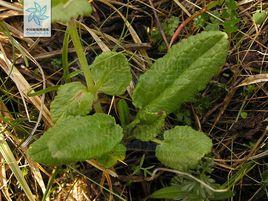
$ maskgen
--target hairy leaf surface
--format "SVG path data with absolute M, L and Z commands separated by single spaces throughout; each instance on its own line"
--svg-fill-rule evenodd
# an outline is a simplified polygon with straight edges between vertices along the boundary
M 120 142 L 123 136 L 123 132 L 121 127 L 115 123 L 114 117 L 104 114 L 100 114 L 98 113 L 91 116 L 83 116 L 69 117 L 60 120 L 51 128 L 38 140 L 32 144 L 29 150 L 29 155 L 37 162 L 47 164 L 63 164 L 97 158 L 110 151 Z
M 77 18 L 80 14 L 81 16 L 86 15 L 90 15 L 92 11 L 92 9 L 90 5 L 87 0 L 52 0 L 52 21 L 55 22 L 59 21 L 62 22 L 66 22 L 70 20 L 72 18 Z
M 152 112 L 164 111 L 168 113 L 174 112 L 179 108 L 181 104 L 192 99 L 197 92 L 203 89 L 212 77 L 214 75 L 219 72 L 220 68 L 225 62 L 227 54 L 228 41 L 225 33 L 217 31 L 210 31 L 201 33 L 183 40 L 179 43 L 173 46 L 170 50 L 164 57 L 157 60 L 145 74 L 141 75 L 132 97 L 135 106 L 141 109 L 145 109 Z
M 86 87 L 79 82 L 72 82 L 63 85 L 59 87 L 56 98 L 52 101 L 50 108 L 51 112 L 52 119 L 55 123 L 59 118 L 64 117 L 78 115 L 82 116 L 87 114 L 91 111 L 94 98 L 94 97 L 91 93 L 87 91 Z
M 190 168 L 194 168 L 198 163 L 203 156 L 211 151 L 212 145 L 211 139 L 201 132 L 195 130 L 188 126 L 177 126 L 174 128 L 164 132 L 164 140 L 161 144 L 157 146 L 156 151 L 156 155 L 159 160 L 165 165 L 178 170 L 186 170 Z
M 111 52 L 105 52 L 98 56 L 96 58 L 91 66 L 91 71 L 93 79 L 96 85 L 96 89 L 100 92 L 110 95 L 120 95 L 124 93 L 131 80 L 131 76 L 130 67 L 127 59 L 124 55 L 123 53 L 114 52 L 110 51 Z
M 67 161 L 63 161 L 59 159 L 53 158 L 48 148 L 48 146 L 47 144 L 53 133 L 51 132 L 47 132 L 51 129 L 49 129 L 45 134 L 31 145 L 28 151 L 29 156 L 35 161 L 43 164 L 54 165 L 68 163 Z
M 140 122 L 134 129 L 132 132 L 132 134 L 135 138 L 140 140 L 143 141 L 149 141 L 156 137 L 161 131 L 161 130 L 165 123 L 165 120 L 166 114 L 161 112 L 157 113 L 143 112 L 141 113 L 139 113 L 138 118 Z

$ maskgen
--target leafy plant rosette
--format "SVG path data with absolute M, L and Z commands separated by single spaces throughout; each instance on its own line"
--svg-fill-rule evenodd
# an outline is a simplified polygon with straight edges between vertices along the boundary
M 131 139 L 135 138 L 144 141 L 152 141 L 157 143 L 156 156 L 162 164 L 174 169 L 186 171 L 197 166 L 201 158 L 212 150 L 212 141 L 207 135 L 188 126 L 177 126 L 164 132 L 162 139 L 160 135 L 167 115 L 178 110 L 181 104 L 192 100 L 195 94 L 204 89 L 213 76 L 217 74 L 225 62 L 228 46 L 227 34 L 219 31 L 210 31 L 200 33 L 183 40 L 177 44 L 173 45 L 165 56 L 159 59 L 140 77 L 132 95 L 133 104 L 138 110 L 136 117 L 130 122 L 122 121 L 123 128 L 118 124 L 113 116 L 98 111 L 98 94 L 102 93 L 107 95 L 116 96 L 124 94 L 132 78 L 128 60 L 122 52 L 106 52 L 97 56 L 92 64 L 88 65 L 84 55 L 80 39 L 76 29 L 74 20 L 65 18 L 59 14 L 54 19 L 67 22 L 70 35 L 77 53 L 79 62 L 87 83 L 87 87 L 79 82 L 71 82 L 60 86 L 56 96 L 50 106 L 54 126 L 50 128 L 36 141 L 32 143 L 28 151 L 31 158 L 37 162 L 48 165 L 68 164 L 91 159 L 95 159 L 106 168 L 112 167 L 119 160 L 123 160 L 126 152 L 125 144 Z M 52 11 L 56 12 L 67 1 L 61 0 L 53 5 Z M 72 17 L 84 14 L 84 12 L 76 12 Z M 85 5 L 89 6 L 86 1 L 78 0 Z M 86 12 L 92 10 L 88 8 Z

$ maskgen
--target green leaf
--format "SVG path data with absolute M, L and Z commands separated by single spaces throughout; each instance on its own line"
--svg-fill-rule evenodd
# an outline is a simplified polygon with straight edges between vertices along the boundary
M 194 130 L 188 126 L 177 126 L 174 128 L 164 132 L 164 140 L 161 144 L 157 146 L 156 151 L 156 155 L 159 160 L 165 165 L 175 169 L 184 171 L 195 167 L 203 156 L 211 151 L 212 145 L 211 139 L 201 132 Z
M 32 97 L 36 96 L 40 96 L 41 95 L 49 92 L 56 91 L 58 90 L 59 86 L 50 86 L 52 87 L 47 87 L 44 89 L 34 92 L 31 91 L 27 93 L 27 96 Z
M 87 114 L 91 111 L 94 98 L 94 96 L 89 92 L 88 92 L 86 87 L 79 82 L 72 82 L 63 85 L 59 87 L 57 94 L 57 95 L 50 105 L 52 119 L 55 123 L 59 118 L 64 118 L 68 116 L 73 116 L 78 115 L 83 116 Z
M 59 22 L 57 21 L 63 22 L 67 22 L 72 18 L 77 18 L 80 14 L 81 16 L 86 15 L 90 15 L 92 11 L 92 9 L 90 5 L 87 0 L 52 0 L 52 21 L 55 22 Z
M 224 30 L 225 32 L 230 33 L 236 32 L 238 29 L 237 23 L 239 23 L 240 19 L 236 17 L 234 17 L 230 20 L 227 20 L 223 22 Z
M 208 198 L 211 200 L 220 200 L 220 201 L 229 199 L 233 197 L 234 195 L 234 193 L 230 190 L 229 190 L 225 192 L 215 192 Z
M 110 152 L 121 140 L 123 136 L 122 128 L 116 124 L 114 118 L 111 116 L 98 113 L 91 116 L 83 116 L 69 117 L 60 120 L 51 128 L 38 140 L 31 145 L 28 152 L 31 158 L 37 162 L 51 165 L 71 163 L 100 157 L 104 154 Z
M 265 20 L 268 16 L 268 11 L 262 10 L 258 10 L 253 14 L 252 18 L 254 22 L 258 25 L 261 25 Z
M 244 111 L 243 110 L 240 114 L 240 115 L 242 119 L 246 119 L 248 115 L 248 113 Z
M 268 170 L 266 169 L 262 172 L 262 176 L 261 174 L 262 178 L 261 185 L 266 188 L 268 187 Z M 267 166 L 266 167 L 267 169 Z
M 175 199 L 179 197 L 183 197 L 183 195 L 186 196 L 187 192 L 186 192 L 182 190 L 181 190 L 180 186 L 174 186 L 176 185 L 172 186 L 165 187 L 154 192 L 153 193 L 150 197 L 156 199 Z
M 130 123 L 130 113 L 129 108 L 127 103 L 124 99 L 120 99 L 117 105 L 117 108 L 118 112 L 121 125 L 123 128 L 128 124 Z
M 131 77 L 130 67 L 127 59 L 124 55 L 123 53 L 119 53 L 110 51 L 111 52 L 105 52 L 98 56 L 96 58 L 91 66 L 91 71 L 94 82 L 95 82 L 97 91 L 100 92 L 110 95 L 120 95 L 124 93 L 132 78 Z
M 139 119 L 140 123 L 136 126 L 132 132 L 132 134 L 135 138 L 140 140 L 143 141 L 149 141 L 156 137 L 161 131 L 165 123 L 165 119 L 166 115 L 165 113 L 158 112 L 160 113 L 154 113 L 146 112 L 142 111 L 144 112 L 138 114 L 137 118 Z
M 204 88 L 212 77 L 219 72 L 220 68 L 225 62 L 227 54 L 228 41 L 225 33 L 217 31 L 208 31 L 190 37 L 173 46 L 170 50 L 164 57 L 157 60 L 146 73 L 140 76 L 139 80 L 132 97 L 135 106 L 141 109 L 145 109 L 152 112 L 166 111 L 167 114 L 175 111 L 179 108 L 181 104 L 191 100 L 196 93 Z
M 216 193 L 212 192 L 207 189 L 201 190 L 204 192 L 198 192 L 203 188 L 200 185 L 193 181 L 193 184 L 196 184 L 191 186 L 187 183 L 183 183 L 179 185 L 174 185 L 166 187 L 165 187 L 154 192 L 151 196 L 151 198 L 158 199 L 168 199 L 177 200 L 198 201 L 202 201 L 207 199 L 205 198 L 210 198 L 207 200 L 225 200 L 232 197 L 233 195 L 232 191 L 222 192 Z
M 166 34 L 171 37 L 174 33 L 176 29 L 180 23 L 180 21 L 179 17 L 175 16 L 171 16 L 170 18 L 166 20 L 166 21 L 163 25 L 163 29 Z
M 98 162 L 106 168 L 109 168 L 114 166 L 117 162 L 118 161 L 123 161 L 125 159 L 126 151 L 126 147 L 122 144 L 118 144 L 118 145 L 114 147 L 114 148 L 111 152 L 107 153 L 102 156 L 98 158 L 97 159 Z
M 30 147 L 28 151 L 29 156 L 35 161 L 43 164 L 54 165 L 67 163 L 69 162 L 61 160 L 53 157 L 52 156 L 50 152 L 47 144 L 50 138 L 52 137 L 53 133 L 49 131 L 55 127 L 52 127 L 38 140 L 33 143 Z

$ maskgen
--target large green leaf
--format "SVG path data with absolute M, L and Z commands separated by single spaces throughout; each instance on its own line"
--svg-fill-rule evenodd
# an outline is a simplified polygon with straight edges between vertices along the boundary
M 72 18 L 77 18 L 80 14 L 81 16 L 86 15 L 90 15 L 92 11 L 92 9 L 90 5 L 87 0 L 52 0 L 52 21 L 55 22 L 59 22 L 57 21 L 63 22 L 67 22 Z
M 97 158 L 111 151 L 121 140 L 123 136 L 123 132 L 121 127 L 115 123 L 114 117 L 104 114 L 100 114 L 98 113 L 91 116 L 83 116 L 69 117 L 60 120 L 51 128 L 38 140 L 32 144 L 29 150 L 29 154 L 34 161 L 50 165 L 55 164 L 63 164 Z
M 94 96 L 89 92 L 88 92 L 86 87 L 79 82 L 72 82 L 63 85 L 59 87 L 57 94 L 55 98 L 52 102 L 50 107 L 51 111 L 52 120 L 55 122 L 60 118 L 62 117 L 66 117 L 70 115 L 73 116 L 78 115 L 82 116 L 87 114 L 91 111 L 94 98 Z
M 111 52 L 105 52 L 98 56 L 96 58 L 91 66 L 91 71 L 93 79 L 96 85 L 96 89 L 100 92 L 110 95 L 120 95 L 124 93 L 131 80 L 131 76 L 130 67 L 127 59 L 124 55 L 123 53 L 119 53 L 110 51 Z
M 161 144 L 157 146 L 156 151 L 156 155 L 159 160 L 165 165 L 178 170 L 187 170 L 195 167 L 203 156 L 211 151 L 212 145 L 211 139 L 201 132 L 194 130 L 188 126 L 177 126 L 174 128 L 164 132 L 164 140 Z
M 145 74 L 141 75 L 132 97 L 135 106 L 141 109 L 145 109 L 152 112 L 164 111 L 168 113 L 176 111 L 180 106 L 183 103 L 191 100 L 196 93 L 204 88 L 209 81 L 220 69 L 220 68 L 225 62 L 227 54 L 228 41 L 225 33 L 217 31 L 211 31 L 209 32 L 204 32 L 188 38 L 173 46 L 165 56 L 157 60 Z
M 53 134 L 53 132 L 48 132 L 51 130 L 49 129 L 41 138 L 33 143 L 30 147 L 28 151 L 28 153 L 31 158 L 37 162 L 45 164 L 52 165 L 62 164 L 69 163 L 69 161 L 64 161 L 60 159 L 53 158 L 50 151 L 48 147 L 48 142 Z

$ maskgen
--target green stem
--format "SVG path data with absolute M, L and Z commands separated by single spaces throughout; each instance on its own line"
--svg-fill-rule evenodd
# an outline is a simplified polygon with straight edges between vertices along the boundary
M 87 60 L 85 54 L 83 47 L 81 43 L 79 35 L 76 27 L 76 23 L 74 20 L 70 20 L 68 24 L 69 32 L 70 35 L 74 45 L 74 47 L 76 51 L 80 65 L 81 65 L 81 69 L 85 77 L 87 85 L 87 87 L 90 91 L 94 91 L 94 83 L 92 77 Z
M 94 105 L 95 112 L 98 113 L 104 113 L 104 112 L 99 101 L 99 99 L 97 99 Z
M 151 141 L 156 143 L 157 144 L 162 144 L 162 141 L 156 138 L 152 139 L 151 140 Z
M 140 123 L 140 119 L 138 117 L 137 119 L 137 115 L 136 118 L 125 127 L 127 129 L 131 131 L 136 125 Z
M 63 77 L 65 82 L 69 82 L 69 80 L 67 80 L 67 77 L 69 73 L 69 69 L 68 54 L 68 50 L 69 40 L 70 36 L 68 32 L 68 28 L 67 28 L 65 33 L 63 42 L 62 51 L 62 61 L 63 73 Z
M 46 192 L 45 191 L 44 195 L 42 199 L 42 201 L 45 201 L 49 195 L 50 194 L 52 185 L 54 180 L 55 180 L 56 176 L 58 173 L 60 169 L 58 165 L 54 170 L 53 169 L 52 175 L 49 180 L 47 185 Z

